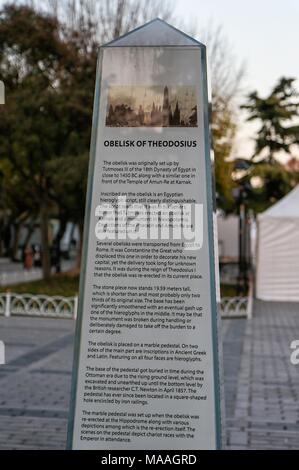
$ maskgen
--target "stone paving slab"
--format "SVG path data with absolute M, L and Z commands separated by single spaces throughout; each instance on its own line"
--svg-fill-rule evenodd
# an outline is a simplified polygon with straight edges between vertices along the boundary
M 254 307 L 253 317 L 252 321 L 246 321 L 241 362 L 239 367 L 235 401 L 233 413 L 228 416 L 227 436 L 229 446 L 234 449 L 236 445 L 251 449 L 299 449 L 299 366 L 292 365 L 290 361 L 290 343 L 295 339 L 299 339 L 299 303 L 266 302 L 256 301 Z
M 65 445 L 68 413 L 73 347 L 74 324 L 73 320 L 14 317 L 6 318 L 0 317 L 0 337 L 5 343 L 6 347 L 7 365 L 0 367 L 0 449 L 64 449 Z
M 232 449 L 299 449 L 299 366 L 293 366 L 290 362 L 290 344 L 292 340 L 299 339 L 299 303 L 275 303 L 256 301 L 252 320 L 238 319 L 224 320 L 222 326 L 225 389 L 227 445 Z M 17 317 L 7 318 L 0 317 L 0 339 L 6 343 L 7 364 L 0 367 L 0 449 L 65 449 L 67 420 L 70 393 L 74 324 L 73 320 Z

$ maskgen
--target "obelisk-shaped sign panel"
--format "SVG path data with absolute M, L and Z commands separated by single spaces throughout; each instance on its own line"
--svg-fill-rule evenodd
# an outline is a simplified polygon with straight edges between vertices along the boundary
M 89 174 L 75 354 L 69 433 L 69 448 L 80 449 L 215 449 L 220 447 L 220 409 L 215 280 L 213 246 L 212 205 L 205 47 L 161 20 L 155 20 L 101 48 L 96 81 L 92 144 Z

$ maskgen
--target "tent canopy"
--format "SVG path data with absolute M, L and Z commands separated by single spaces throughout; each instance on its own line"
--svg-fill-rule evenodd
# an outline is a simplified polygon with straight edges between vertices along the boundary
M 257 268 L 256 287 L 256 292 L 257 298 L 270 301 L 294 301 L 299 302 L 299 185 L 282 199 L 263 213 L 259 215 L 258 220 Z
M 259 219 L 262 219 L 270 217 L 273 218 L 299 218 L 299 185 L 298 185 L 284 197 L 275 204 L 266 210 L 266 211 L 259 215 Z

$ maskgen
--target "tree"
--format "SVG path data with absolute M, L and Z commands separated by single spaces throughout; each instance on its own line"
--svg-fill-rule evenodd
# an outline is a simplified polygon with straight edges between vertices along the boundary
M 55 214 L 60 218 L 62 227 L 67 219 L 77 221 L 79 227 L 83 227 L 83 211 L 78 208 L 78 200 L 84 201 L 87 172 L 86 155 L 89 150 L 93 96 L 96 64 L 99 41 L 112 39 L 116 35 L 126 32 L 159 11 L 165 18 L 167 14 L 166 1 L 162 6 L 155 0 L 144 2 L 122 0 L 98 3 L 86 0 L 64 2 L 62 16 L 52 15 L 56 8 L 57 15 L 62 2 L 52 2 L 52 12 L 38 10 L 32 6 L 33 2 L 16 6 L 12 4 L 2 8 L 0 19 L 0 72 L 6 84 L 7 96 L 7 104 L 1 114 L 0 136 L 0 155 L 8 161 L 7 175 L 11 172 L 17 175 L 20 182 L 20 188 L 29 188 L 39 213 L 42 239 L 43 274 L 46 279 L 50 274 L 50 255 L 48 233 L 49 216 Z M 68 174 L 72 181 L 66 179 L 59 169 L 66 169 L 65 162 L 73 169 Z M 68 191 L 73 191 L 73 197 L 63 197 Z M 72 184 L 82 178 L 83 184 Z M 59 173 L 61 177 L 60 185 L 57 180 Z M 59 229 L 59 236 L 62 237 L 63 231 Z M 65 23 L 61 20 L 64 13 Z
M 237 126 L 235 122 L 234 115 L 230 108 L 225 101 L 220 96 L 214 95 L 213 99 L 211 115 L 212 145 L 214 153 L 214 162 L 215 180 L 217 200 L 217 205 L 226 212 L 231 212 L 234 208 L 234 202 L 232 193 L 233 183 L 232 178 L 233 164 L 232 160 L 228 160 L 231 155 Z
M 245 73 L 245 67 L 244 63 L 239 63 L 236 59 L 233 53 L 233 48 L 225 34 L 221 25 L 213 25 L 211 22 L 202 32 L 200 36 L 202 41 L 207 45 L 207 50 L 209 62 L 209 68 L 211 80 L 212 97 L 220 97 L 228 105 L 232 106 L 237 112 L 236 99 L 238 97 L 242 87 L 242 83 Z
M 231 176 L 233 171 L 234 166 L 232 160 L 235 138 L 237 132 L 238 112 L 237 102 L 240 92 L 245 71 L 244 64 L 238 64 L 232 52 L 232 48 L 227 39 L 221 26 L 214 26 L 210 24 L 205 31 L 202 32 L 202 39 L 207 45 L 211 83 L 212 98 L 211 107 L 211 118 L 212 146 L 214 153 L 214 164 L 217 200 L 217 206 L 221 208 L 225 213 L 232 212 L 235 208 L 235 202 L 232 195 L 234 184 Z
M 261 122 L 261 126 L 257 133 L 255 141 L 255 150 L 252 156 L 253 161 L 264 161 L 272 164 L 280 152 L 285 152 L 291 155 L 292 146 L 299 143 L 299 126 L 293 124 L 292 120 L 298 116 L 298 109 L 299 107 L 298 94 L 294 86 L 295 78 L 288 78 L 282 77 L 277 84 L 266 98 L 261 98 L 256 91 L 248 94 L 247 103 L 240 107 L 249 111 L 248 121 L 258 120 Z
M 83 228 L 85 205 L 85 198 L 87 182 L 88 160 L 88 153 L 76 156 L 67 156 L 62 159 L 59 158 L 48 163 L 52 176 L 52 181 L 55 188 L 55 193 L 61 202 L 59 206 L 59 214 L 62 226 L 68 221 L 72 221 L 79 226 L 79 243 L 76 267 L 80 269 L 81 253 L 83 238 Z M 58 246 L 64 232 L 60 229 L 56 242 Z
M 23 181 L 6 159 L 1 159 L 0 164 L 0 195 L 1 230 L 0 241 L 3 250 L 6 256 L 10 256 L 12 260 L 16 260 L 18 256 L 19 240 L 20 230 L 23 224 L 27 221 L 29 222 L 24 244 L 25 247 L 32 232 L 36 218 L 37 218 L 39 209 L 33 194 L 31 185 L 24 185 Z
M 8 5 L 3 8 L 0 18 L 0 72 L 5 82 L 7 99 L 6 104 L 1 110 L 0 133 L 0 156 L 9 163 L 9 170 L 18 176 L 19 185 L 23 186 L 24 190 L 22 194 L 29 189 L 35 205 L 39 208 L 42 244 L 42 257 L 43 273 L 45 278 L 50 277 L 50 260 L 48 231 L 49 211 L 55 200 L 55 196 L 51 182 L 51 176 L 47 171 L 47 162 L 51 159 L 62 155 L 68 135 L 69 126 L 64 113 L 62 97 L 59 92 L 59 83 L 65 76 L 64 60 L 67 55 L 68 49 L 60 35 L 59 24 L 55 18 L 37 13 L 29 7 L 24 6 L 16 7 L 12 5 Z
M 90 39 L 100 45 L 110 41 L 152 19 L 159 17 L 169 22 L 173 17 L 173 6 L 169 0 L 128 0 L 103 0 L 99 1 L 91 0 L 50 0 L 48 3 L 48 10 L 63 23 L 74 31 L 79 31 L 89 35 Z M 37 7 L 39 2 L 35 2 Z
M 270 94 L 265 98 L 261 98 L 256 91 L 249 94 L 247 98 L 247 103 L 240 107 L 249 111 L 248 121 L 259 120 L 261 124 L 255 139 L 255 148 L 250 161 L 250 165 L 249 169 L 241 179 L 242 182 L 258 180 L 259 184 L 251 187 L 248 197 L 248 205 L 258 212 L 264 210 L 270 205 L 282 198 L 297 182 L 296 175 L 289 171 L 287 167 L 279 161 L 279 157 L 286 156 L 291 157 L 294 146 L 299 144 L 299 126 L 293 122 L 298 116 L 299 103 L 298 100 L 298 94 L 294 86 L 294 79 L 282 77 L 274 87 Z
M 263 162 L 251 163 L 250 169 L 242 179 L 242 183 L 246 186 L 246 182 L 250 189 L 247 191 L 246 198 L 247 207 L 251 208 L 256 214 L 263 211 L 286 195 L 294 186 L 295 182 L 293 174 L 288 171 L 287 170 L 284 165 L 277 161 L 270 163 L 261 161 Z M 257 179 L 260 184 L 250 184 L 250 182 Z

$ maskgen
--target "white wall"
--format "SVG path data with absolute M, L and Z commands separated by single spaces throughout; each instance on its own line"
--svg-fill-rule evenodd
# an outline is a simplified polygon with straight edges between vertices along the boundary
M 219 214 L 218 214 L 217 218 L 218 230 L 218 235 L 219 257 L 222 258 L 228 258 L 234 261 L 238 260 L 238 249 L 239 244 L 238 239 L 239 225 L 239 221 L 238 216 L 232 215 L 225 217 Z

